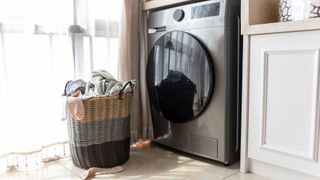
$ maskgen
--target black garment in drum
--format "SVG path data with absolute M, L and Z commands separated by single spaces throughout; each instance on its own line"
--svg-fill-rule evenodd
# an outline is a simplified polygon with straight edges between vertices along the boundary
M 160 86 L 156 86 L 156 90 L 160 107 L 161 113 L 162 111 L 164 117 L 169 120 L 173 122 L 184 122 L 188 119 L 193 118 L 193 106 L 194 98 L 196 91 L 196 85 L 186 76 L 181 72 L 177 71 L 169 70 L 169 72 L 166 79 L 163 79 L 160 84 Z
M 151 50 L 148 60 L 146 74 L 147 86 L 150 99 L 152 119 L 155 129 L 160 129 L 167 125 L 167 121 L 174 122 L 185 123 L 194 120 L 204 112 L 211 99 L 213 92 L 215 79 L 214 74 L 213 62 L 205 45 L 198 39 L 187 32 L 179 31 L 172 31 L 164 34 L 156 41 Z

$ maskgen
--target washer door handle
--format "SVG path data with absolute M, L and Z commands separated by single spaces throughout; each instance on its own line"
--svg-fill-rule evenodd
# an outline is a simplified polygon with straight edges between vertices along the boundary
M 165 32 L 166 30 L 166 26 L 160 26 L 162 27 L 149 28 L 148 30 L 148 34 L 153 34 L 159 32 Z
M 157 32 L 157 29 L 153 28 L 152 29 L 148 29 L 148 34 L 153 34 Z

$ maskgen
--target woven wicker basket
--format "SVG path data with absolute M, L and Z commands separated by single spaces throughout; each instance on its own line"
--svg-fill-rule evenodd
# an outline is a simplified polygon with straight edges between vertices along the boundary
M 85 117 L 81 120 L 75 120 L 71 118 L 68 119 L 68 125 L 69 141 L 72 160 L 75 166 L 86 169 L 92 167 L 112 167 L 126 162 L 129 158 L 130 136 L 130 110 L 132 93 L 123 94 L 123 91 L 127 85 L 131 85 L 132 89 L 132 83 L 128 82 L 120 92 L 120 94 L 116 96 L 102 96 L 84 100 L 83 101 L 85 112 Z

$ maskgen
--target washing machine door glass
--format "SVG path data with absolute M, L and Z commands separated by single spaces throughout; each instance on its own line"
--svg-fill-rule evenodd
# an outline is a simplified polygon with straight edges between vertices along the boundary
M 147 67 L 147 82 L 151 103 L 153 107 L 157 111 L 159 115 L 170 121 L 180 123 L 189 121 L 200 115 L 205 109 L 210 99 L 212 93 L 214 82 L 214 74 L 211 60 L 205 46 L 195 37 L 188 33 L 180 31 L 173 31 L 162 36 L 154 45 L 149 56 Z

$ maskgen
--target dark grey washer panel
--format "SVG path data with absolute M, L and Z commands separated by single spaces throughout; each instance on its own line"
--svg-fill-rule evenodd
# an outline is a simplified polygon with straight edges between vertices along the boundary
M 215 139 L 199 136 L 194 134 L 190 134 L 189 144 L 190 146 L 190 151 L 196 154 L 201 154 L 205 156 L 218 158 L 218 141 Z M 203 148 L 204 147 L 206 148 Z

